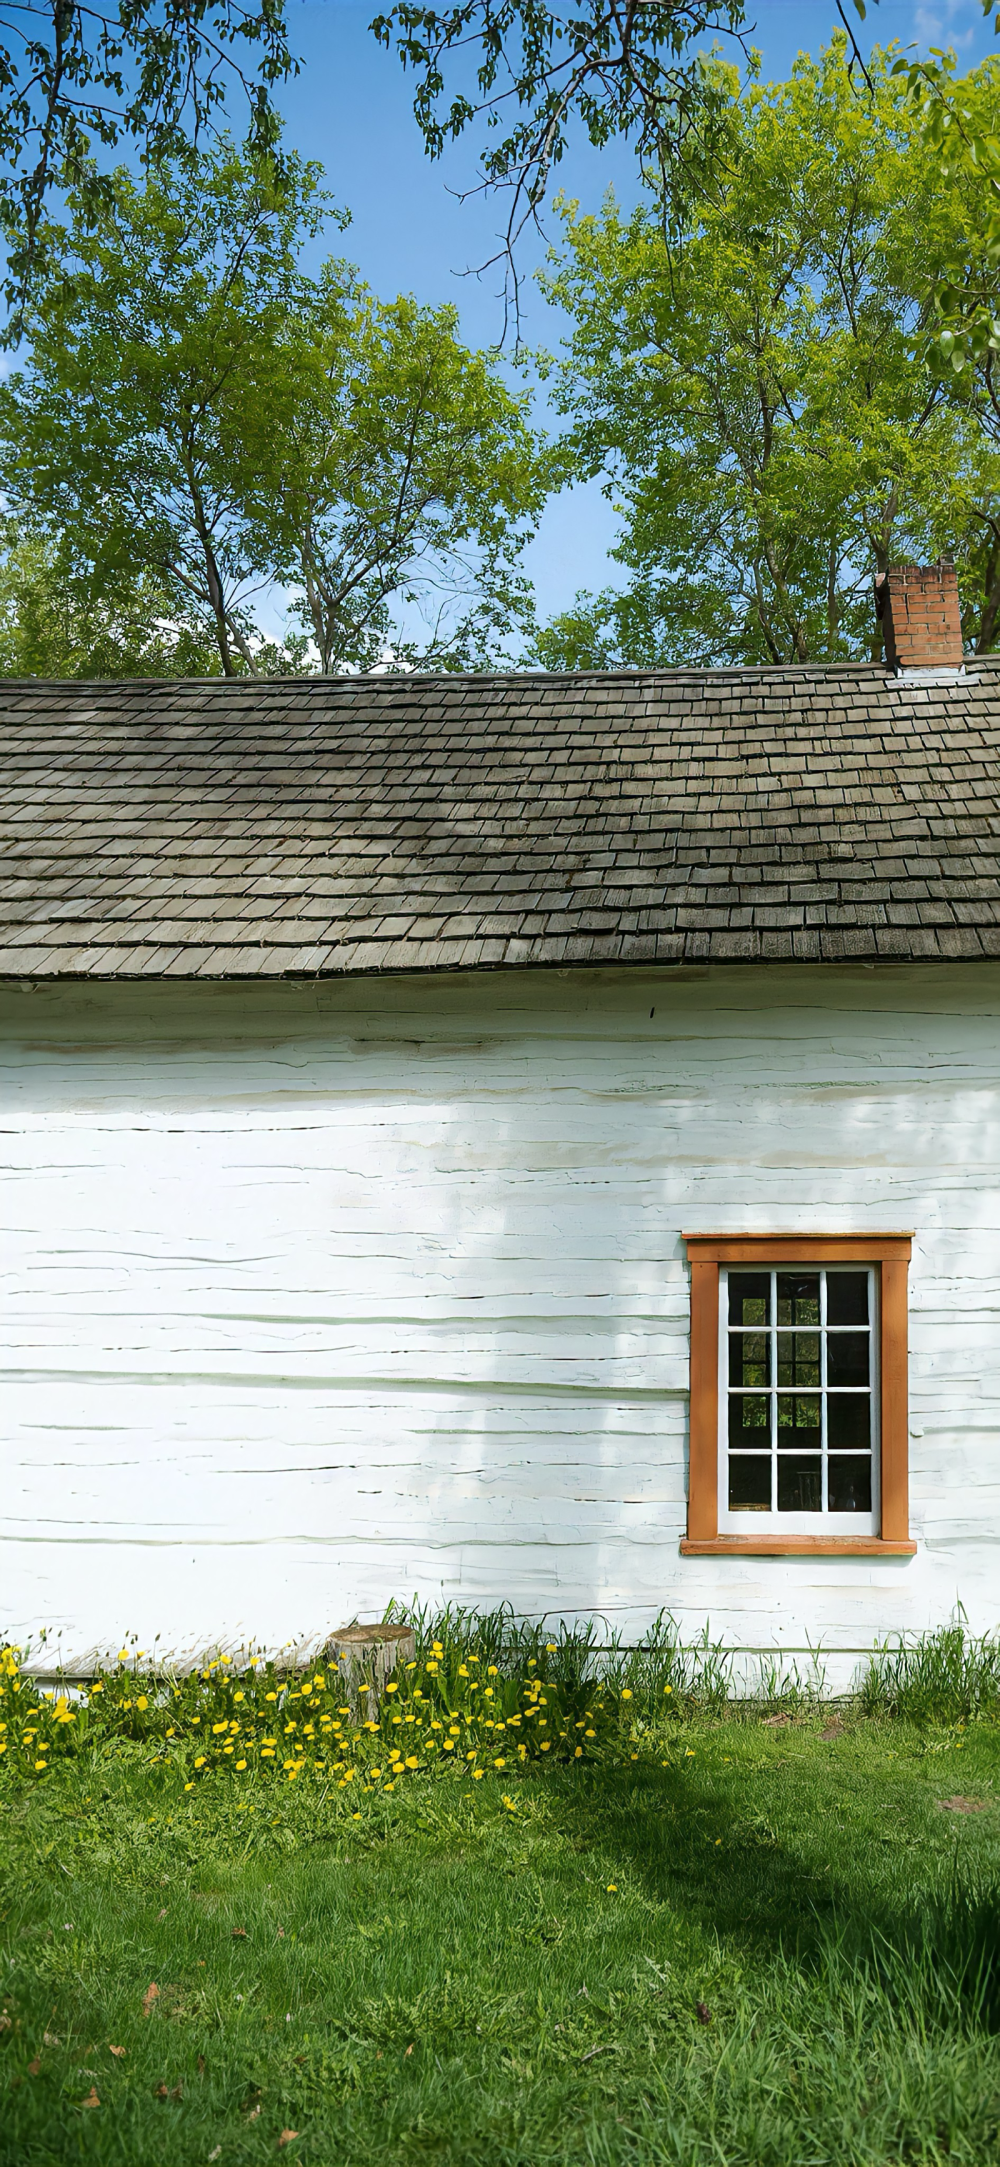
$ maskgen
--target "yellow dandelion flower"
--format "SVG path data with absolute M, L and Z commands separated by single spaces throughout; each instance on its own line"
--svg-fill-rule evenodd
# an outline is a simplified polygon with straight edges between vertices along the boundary
M 411 1769 L 416 1769 L 419 1765 L 418 1757 L 410 1756 L 406 1758 L 405 1766 Z
M 235 1763 L 237 1771 L 241 1772 L 245 1771 L 248 1765 L 247 1760 L 243 1759 Z
M 195 1768 L 199 1768 L 205 1765 L 207 1756 L 200 1756 L 195 1759 Z
M 480 1780 L 486 1772 L 480 1768 L 473 1771 L 473 1780 Z

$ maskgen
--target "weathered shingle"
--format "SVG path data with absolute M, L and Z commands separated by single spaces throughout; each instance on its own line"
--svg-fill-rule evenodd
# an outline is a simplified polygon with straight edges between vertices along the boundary
M 969 958 L 1000 953 L 1000 667 L 987 659 L 950 684 L 908 686 L 877 668 L 297 680 L 0 685 L 0 973 L 8 975 L 274 975 L 545 964 Z

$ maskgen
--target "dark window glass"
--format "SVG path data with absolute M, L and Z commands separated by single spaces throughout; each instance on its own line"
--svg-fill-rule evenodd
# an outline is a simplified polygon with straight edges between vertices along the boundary
M 867 1333 L 844 1332 L 829 1334 L 827 1344 L 827 1376 L 829 1385 L 867 1385 L 869 1381 L 869 1343 Z
M 807 1457 L 797 1454 L 785 1454 L 778 1458 L 778 1510 L 788 1512 L 819 1512 L 822 1508 L 822 1488 L 821 1461 L 819 1457 Z
M 821 1435 L 820 1402 L 818 1398 L 783 1394 L 778 1396 L 778 1449 L 800 1449 L 811 1445 L 819 1450 Z
M 832 1325 L 868 1324 L 868 1273 L 831 1272 L 827 1278 L 827 1320 Z
M 820 1382 L 820 1339 L 818 1333 L 779 1330 L 777 1352 L 778 1372 L 777 1381 L 779 1385 L 819 1388 Z
M 830 1393 L 827 1404 L 828 1446 L 829 1451 L 846 1450 L 867 1450 L 871 1443 L 871 1402 L 868 1394 L 841 1395 Z
M 758 1450 L 770 1448 L 770 1400 L 763 1395 L 755 1396 L 731 1395 L 729 1402 L 729 1443 L 731 1449 Z
M 767 1326 L 770 1320 L 770 1275 L 766 1273 L 729 1273 L 729 1323 L 738 1326 Z
M 869 1512 L 872 1508 L 871 1457 L 845 1458 L 830 1456 L 828 1463 L 828 1509 L 832 1512 Z
M 820 1321 L 819 1274 L 795 1274 L 779 1273 L 777 1279 L 777 1321 L 780 1326 L 818 1326 Z
M 735 1510 L 771 1510 L 771 1462 L 769 1457 L 752 1457 L 744 1455 L 733 1455 L 729 1462 L 729 1507 Z
M 731 1332 L 729 1336 L 729 1380 L 731 1384 L 747 1387 L 767 1387 L 770 1382 L 770 1338 L 766 1332 Z

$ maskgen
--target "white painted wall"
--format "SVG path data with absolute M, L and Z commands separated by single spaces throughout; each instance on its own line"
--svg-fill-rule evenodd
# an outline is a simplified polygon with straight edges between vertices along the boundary
M 0 1629 L 76 1656 L 137 1631 L 141 1646 L 173 1651 L 249 1638 L 274 1645 L 380 1612 L 390 1595 L 604 1617 L 631 1635 L 664 1605 L 691 1638 L 706 1626 L 729 1645 L 856 1650 L 887 1631 L 943 1621 L 960 1599 L 977 1629 L 1000 1622 L 1000 966 L 492 974 L 320 984 L 10 987 L 2 995 L 3 1482 L 0 1509 Z M 915 1228 L 911 1323 L 913 1560 L 684 1560 L 688 1291 L 681 1228 Z

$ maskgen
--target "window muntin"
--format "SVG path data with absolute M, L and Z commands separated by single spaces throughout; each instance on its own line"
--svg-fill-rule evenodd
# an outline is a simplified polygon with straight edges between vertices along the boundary
M 786 1265 L 723 1269 L 720 1273 L 720 1446 L 719 1523 L 721 1532 L 760 1532 L 769 1527 L 788 1533 L 837 1532 L 875 1534 L 878 1505 L 877 1274 L 868 1266 Z

